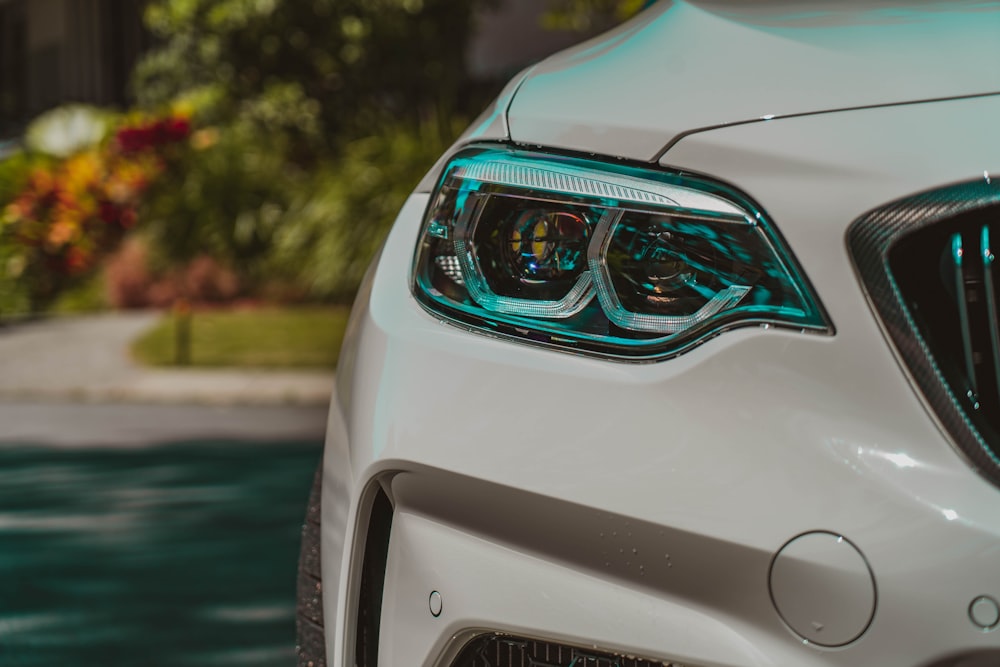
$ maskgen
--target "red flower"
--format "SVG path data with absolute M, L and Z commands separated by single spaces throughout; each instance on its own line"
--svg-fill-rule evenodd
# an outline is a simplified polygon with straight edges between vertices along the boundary
M 189 119 L 183 116 L 171 116 L 132 127 L 121 128 L 116 135 L 117 143 L 123 153 L 136 153 L 165 144 L 177 142 L 186 139 L 191 133 L 192 127 Z
M 129 128 L 123 128 L 118 131 L 116 135 L 116 140 L 123 153 L 130 153 L 139 152 L 155 145 L 154 134 L 147 125 Z
M 134 208 L 130 207 L 126 207 L 121 210 L 118 222 L 123 229 L 129 229 L 135 225 L 137 221 L 137 214 Z
M 98 207 L 98 218 L 104 223 L 108 225 L 117 225 L 124 229 L 129 229 L 136 224 L 138 216 L 134 207 L 127 204 L 117 204 L 106 199 L 99 202 Z
M 103 199 L 99 204 L 98 215 L 102 221 L 108 224 L 112 224 L 117 223 L 121 215 L 121 211 L 120 207 L 111 202 Z
M 176 116 L 164 119 L 159 124 L 159 133 L 162 138 L 164 143 L 181 141 L 189 136 L 191 132 L 191 123 L 186 117 L 180 116 Z
M 78 246 L 71 246 L 67 252 L 65 258 L 65 267 L 67 272 L 71 274 L 77 274 L 81 273 L 88 268 L 89 261 L 89 257 L 88 253 Z

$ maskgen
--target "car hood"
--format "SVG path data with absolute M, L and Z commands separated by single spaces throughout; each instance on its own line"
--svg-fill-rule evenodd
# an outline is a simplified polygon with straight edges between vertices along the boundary
M 1000 92 L 1000 8 L 997 3 L 957 0 L 944 2 L 860 1 L 761 2 L 757 0 L 663 0 L 613 31 L 546 59 L 527 73 L 508 109 L 509 130 L 512 141 L 645 160 L 655 160 L 676 140 L 688 133 L 719 126 L 828 111 L 996 93 Z

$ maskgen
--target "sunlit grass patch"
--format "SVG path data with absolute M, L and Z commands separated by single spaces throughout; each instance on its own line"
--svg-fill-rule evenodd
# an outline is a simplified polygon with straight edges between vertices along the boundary
M 197 367 L 292 368 L 335 368 L 349 312 L 347 307 L 299 307 L 295 308 L 268 308 L 228 311 L 196 311 L 190 315 L 190 365 Z M 139 363 L 155 366 L 175 366 L 177 358 L 177 329 L 175 317 L 167 314 L 155 327 L 132 344 L 132 355 Z

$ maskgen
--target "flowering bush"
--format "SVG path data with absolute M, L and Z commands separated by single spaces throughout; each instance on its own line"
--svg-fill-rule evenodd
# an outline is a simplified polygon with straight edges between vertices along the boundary
M 0 242 L 6 248 L 6 278 L 23 282 L 27 290 L 29 306 L 33 311 L 42 308 L 75 279 L 89 272 L 98 260 L 115 247 L 125 232 L 136 224 L 141 195 L 165 168 L 173 145 L 185 140 L 192 131 L 187 117 L 173 115 L 162 118 L 126 122 L 115 132 L 111 140 L 59 160 L 38 156 L 33 159 L 23 185 L 2 212 Z
M 188 118 L 181 116 L 171 116 L 129 126 L 123 127 L 117 131 L 115 139 L 118 147 L 125 154 L 141 153 L 184 140 L 191 134 L 191 124 Z
M 105 264 L 105 287 L 109 305 L 116 308 L 169 307 L 182 297 L 187 302 L 201 305 L 232 301 L 240 292 L 239 277 L 231 270 L 207 255 L 199 255 L 187 263 L 168 267 L 155 267 L 151 260 L 148 245 L 141 235 L 133 235 L 124 241 L 116 252 L 110 255 Z

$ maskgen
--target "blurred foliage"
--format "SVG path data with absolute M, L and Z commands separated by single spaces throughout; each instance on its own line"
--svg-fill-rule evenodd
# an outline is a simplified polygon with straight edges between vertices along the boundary
M 306 287 L 310 296 L 340 300 L 350 298 L 402 205 L 415 186 L 461 128 L 457 125 L 442 135 L 438 123 L 428 123 L 416 132 L 398 125 L 387 127 L 383 133 L 356 140 L 345 146 L 341 159 L 321 170 L 297 193 L 276 231 L 271 268 L 277 275 L 289 276 L 301 270 L 309 278 Z
M 297 286 L 290 291 L 303 298 L 348 301 L 403 202 L 424 173 L 460 130 L 459 123 L 443 132 L 436 121 L 414 129 L 398 124 L 387 125 L 381 133 L 345 143 L 338 159 L 320 162 L 314 169 L 304 169 L 287 159 L 287 143 L 282 133 L 261 135 L 251 123 L 240 119 L 228 127 L 201 129 L 192 136 L 193 147 L 181 162 L 176 163 L 147 199 L 145 230 L 149 239 L 154 271 L 181 264 L 204 253 L 236 269 L 250 293 L 267 293 L 269 282 Z
M 0 315 L 12 313 L 24 313 L 28 311 L 28 294 L 25 283 L 18 280 L 20 266 L 20 250 L 6 234 L 0 220 Z M 0 214 L 26 184 L 32 163 L 24 152 L 18 152 L 4 160 L 0 160 Z
M 132 85 L 141 110 L 119 117 L 84 107 L 61 108 L 40 118 L 26 135 L 28 151 L 0 164 L 0 314 L 46 307 L 65 289 L 82 284 L 91 296 L 93 268 L 112 251 L 126 230 L 139 223 L 145 243 L 141 252 L 115 256 L 108 284 L 118 305 L 162 304 L 180 297 L 198 300 L 211 291 L 234 296 L 278 295 L 286 299 L 349 300 L 402 203 L 424 173 L 492 93 L 493 84 L 469 81 L 464 58 L 478 12 L 497 0 L 150 0 L 144 18 L 158 45 L 136 65 Z M 547 0 L 546 27 L 586 33 L 629 17 L 647 4 L 642 0 Z M 224 290 L 206 288 L 211 279 L 229 286 Z
M 483 100 L 469 99 L 462 94 L 468 85 L 463 61 L 473 15 L 485 0 L 456 3 L 451 0 L 305 0 L 294 2 L 271 0 L 152 0 L 145 13 L 146 24 L 163 45 L 144 58 L 135 70 L 133 86 L 142 106 L 164 105 L 191 91 L 209 88 L 218 92 L 208 122 L 240 118 L 253 121 L 260 130 L 285 132 L 290 157 L 299 161 L 329 154 L 346 140 L 382 132 L 387 122 L 406 122 L 415 127 L 429 118 L 445 118 L 477 111 Z
M 464 57 L 475 11 L 493 0 L 310 0 L 292 3 L 273 0 L 151 0 L 144 19 L 161 44 L 138 64 L 132 81 L 140 103 L 151 108 L 168 105 L 191 114 L 197 124 L 186 155 L 163 174 L 147 198 L 143 213 L 154 273 L 205 253 L 235 270 L 247 292 L 266 293 L 270 283 L 281 283 L 284 295 L 348 301 L 404 198 L 462 128 L 461 120 L 480 110 L 486 100 L 466 75 Z
M 0 262 L 1 277 L 0 314 L 35 312 L 47 308 L 63 291 L 88 279 L 101 260 L 136 222 L 139 200 L 151 181 L 165 168 L 176 143 L 187 138 L 190 127 L 186 118 L 179 116 L 148 118 L 138 114 L 123 118 L 112 138 L 103 141 L 105 121 L 74 107 L 61 114 L 60 109 L 42 116 L 28 129 L 29 147 L 35 150 L 17 153 L 0 165 Z
M 225 262 L 242 264 L 241 271 L 251 274 L 257 272 L 257 264 L 269 251 L 273 234 L 293 196 L 307 178 L 305 171 L 286 158 L 287 142 L 282 134 L 263 134 L 245 120 L 238 120 L 229 126 L 203 128 L 195 132 L 189 150 L 163 177 L 147 198 L 144 213 L 155 261 L 161 264 L 176 265 L 203 253 Z
M 146 233 L 135 233 L 125 240 L 119 249 L 105 261 L 103 273 L 106 303 L 113 308 L 163 308 L 173 306 L 180 298 L 189 303 L 216 304 L 231 302 L 239 297 L 242 291 L 239 276 L 231 269 L 206 253 L 200 253 L 189 261 L 173 264 L 151 263 Z
M 548 8 L 542 19 L 543 26 L 551 30 L 575 32 L 584 34 L 602 30 L 628 19 L 650 4 L 650 0 L 548 0 Z
M 0 161 L 0 209 L 10 203 L 17 195 L 27 182 L 32 166 L 33 161 L 26 152 L 19 151 L 14 153 L 9 157 Z
M 62 314 L 76 314 L 98 312 L 107 309 L 107 304 L 105 278 L 103 272 L 98 272 L 78 282 L 71 285 L 54 300 L 50 308 L 51 312 Z
M 350 310 L 344 307 L 314 307 L 269 308 L 229 311 L 196 311 L 191 316 L 191 365 L 198 367 L 232 366 L 254 368 L 282 367 L 319 368 L 335 368 Z M 141 363 L 157 366 L 167 366 L 176 364 L 175 318 L 165 317 L 132 345 L 132 356 Z

